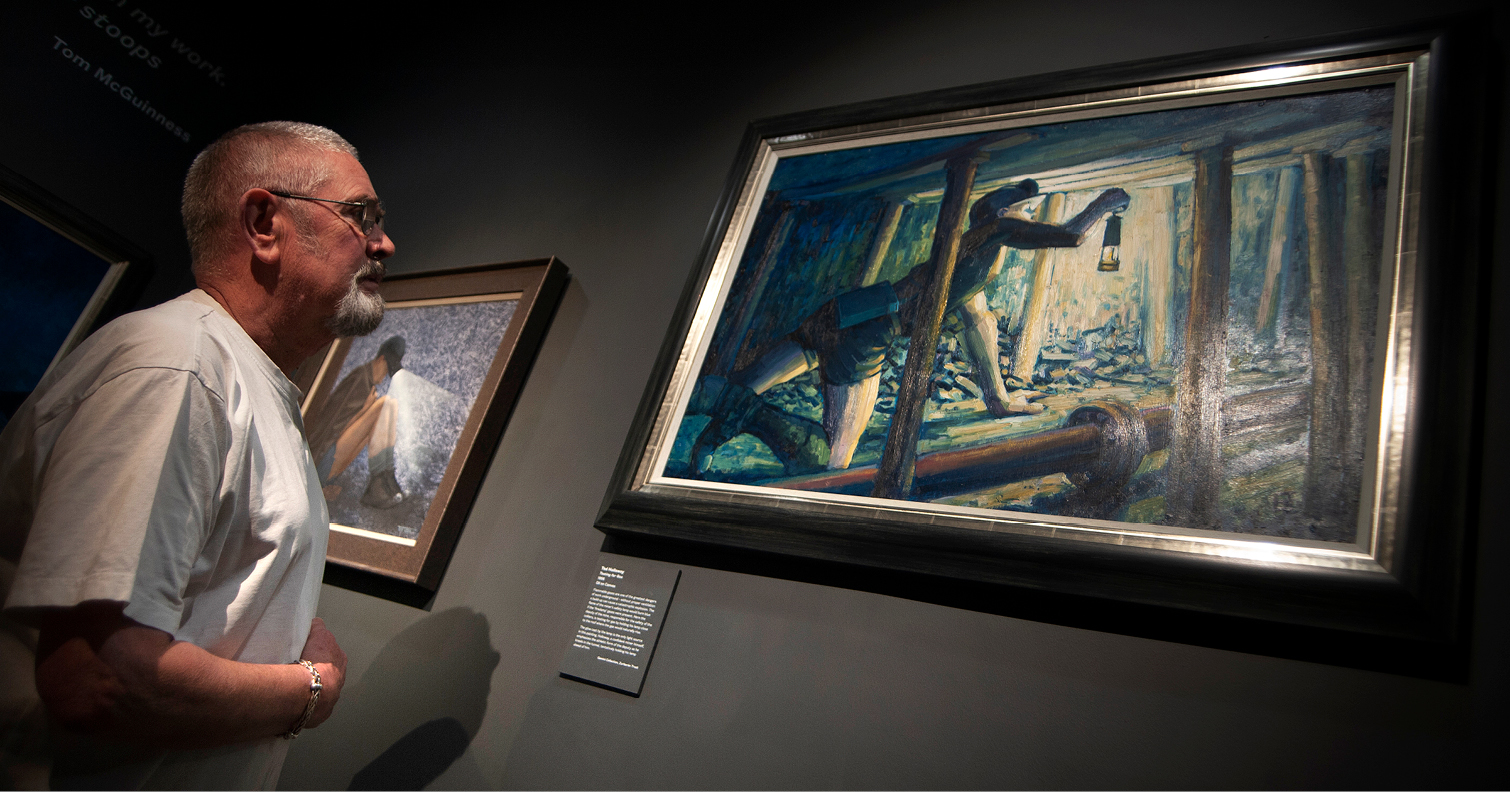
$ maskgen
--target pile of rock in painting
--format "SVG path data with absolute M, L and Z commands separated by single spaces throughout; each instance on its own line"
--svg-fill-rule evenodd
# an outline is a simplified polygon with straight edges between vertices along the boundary
M 1043 347 L 1033 374 L 1033 387 L 1056 392 L 1073 392 L 1092 387 L 1105 387 L 1111 385 L 1165 385 L 1170 383 L 1173 372 L 1167 369 L 1157 370 L 1149 365 L 1135 330 L 1118 328 L 1113 322 L 1104 326 L 1082 331 L 1073 338 L 1051 342 Z M 1005 369 L 1010 360 L 1010 340 L 1002 336 L 1002 361 Z M 1009 386 L 1024 386 L 1020 382 L 1008 382 Z
M 892 345 L 883 364 L 878 396 L 875 411 L 894 415 L 899 384 L 905 367 L 906 353 L 910 339 L 903 335 Z M 940 355 L 942 355 L 947 343 L 953 340 L 953 335 L 946 334 L 940 341 Z
M 1031 383 L 1015 377 L 1005 378 L 1011 397 L 1021 396 L 1024 401 L 1044 394 L 1071 393 L 1094 387 L 1117 385 L 1169 385 L 1173 372 L 1150 368 L 1133 331 L 1110 324 L 1078 333 L 1074 338 L 1051 342 L 1042 349 Z M 942 405 L 982 398 L 980 378 L 964 349 L 962 340 L 953 332 L 943 332 L 935 355 L 932 398 Z M 816 370 L 765 393 L 766 400 L 787 412 L 818 419 L 822 409 Z M 889 414 L 894 412 L 899 384 L 905 365 L 908 338 L 902 337 L 892 346 L 883 365 L 876 411 Z M 1004 372 L 1010 369 L 1016 336 L 1009 336 L 1003 327 L 999 337 L 999 362 Z M 1014 412 L 1030 412 L 1026 407 Z
M 814 370 L 771 388 L 762 394 L 762 398 L 768 403 L 789 414 L 803 417 L 817 421 L 821 420 L 822 404 L 819 388 L 819 373 Z
M 1118 385 L 1165 385 L 1171 383 L 1172 371 L 1155 369 L 1149 365 L 1136 333 L 1110 324 L 1082 331 L 1072 337 L 1051 342 L 1042 348 L 1031 382 L 1017 377 L 1006 377 L 1006 384 L 1014 397 L 1022 390 L 1050 393 L 1071 393 L 1094 387 Z M 981 398 L 980 377 L 964 351 L 962 341 L 953 333 L 943 333 L 937 352 L 933 379 L 935 400 L 945 403 Z M 886 408 L 892 409 L 901 367 L 905 355 L 893 348 L 893 358 L 882 374 L 881 393 L 893 396 Z M 1002 328 L 999 334 L 999 363 L 1004 371 L 1010 370 L 1016 337 Z

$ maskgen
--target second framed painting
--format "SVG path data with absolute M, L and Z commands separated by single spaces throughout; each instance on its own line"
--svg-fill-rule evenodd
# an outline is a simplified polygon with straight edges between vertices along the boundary
M 1421 492 L 1441 496 L 1465 479 L 1474 415 L 1453 399 L 1474 389 L 1472 361 L 1442 343 L 1473 336 L 1472 307 L 1442 288 L 1442 273 L 1425 262 L 1450 260 L 1465 284 L 1476 278 L 1472 252 L 1428 231 L 1455 200 L 1437 157 L 1464 129 L 1440 122 L 1449 107 L 1443 35 L 1432 33 L 1110 67 L 772 119 L 753 125 L 700 268 L 626 449 L 598 526 L 609 530 L 1429 641 L 1450 640 L 1460 601 L 1463 524 L 1441 500 L 1426 520 Z M 1465 453 L 1423 466 L 1422 432 Z
M 303 407 L 305 428 L 332 519 L 328 560 L 435 590 L 567 280 L 566 267 L 555 259 L 473 267 L 389 278 L 380 287 L 387 306 L 382 323 L 370 336 L 340 340 L 304 364 L 296 377 L 307 395 Z

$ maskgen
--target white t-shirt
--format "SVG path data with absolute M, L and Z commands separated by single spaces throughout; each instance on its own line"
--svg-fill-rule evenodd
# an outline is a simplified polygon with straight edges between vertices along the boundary
M 92 599 L 125 602 L 124 615 L 224 658 L 253 664 L 297 661 L 315 613 L 327 542 L 328 514 L 303 432 L 297 389 L 214 299 L 198 289 L 168 303 L 120 318 L 95 333 L 46 377 L 0 435 L 0 556 L 20 561 L 5 607 L 8 614 L 24 617 L 33 608 L 72 606 Z M 106 787 L 273 788 L 286 751 L 287 742 L 276 738 L 218 749 L 143 753 L 134 747 L 108 746 L 63 735 L 54 773 L 54 784 Z

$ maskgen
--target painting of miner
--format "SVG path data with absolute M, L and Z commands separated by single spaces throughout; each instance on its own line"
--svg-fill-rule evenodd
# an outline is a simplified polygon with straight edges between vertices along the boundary
M 1396 89 L 1379 86 L 846 148 L 780 158 L 770 176 L 661 472 L 665 477 L 939 503 L 946 505 L 1346 542 L 1355 536 L 1368 442 L 1377 301 L 1389 275 L 1380 264 Z M 905 488 L 883 490 L 897 415 L 918 404 L 916 428 L 902 427 L 902 444 L 917 439 Z M 942 313 L 914 396 L 904 376 L 930 310 Z M 940 243 L 955 250 L 946 288 L 933 289 Z M 953 191 L 958 220 L 940 219 Z
M 518 302 L 492 295 L 482 300 L 431 300 L 389 303 L 381 326 L 370 336 L 351 339 L 333 388 L 324 399 L 311 403 L 305 430 L 331 515 L 333 530 L 374 533 L 408 543 L 417 537 Z
M 395 394 L 378 395 L 378 388 L 392 374 L 400 371 L 406 345 L 402 336 L 392 336 L 385 341 L 370 362 L 358 366 L 344 377 L 335 389 L 312 427 L 308 442 L 328 501 L 340 496 L 343 487 L 329 482 L 346 470 L 361 452 L 367 451 L 368 481 L 359 500 L 363 505 L 380 509 L 392 508 L 402 502 L 404 494 L 396 478 L 394 455 L 398 398 Z

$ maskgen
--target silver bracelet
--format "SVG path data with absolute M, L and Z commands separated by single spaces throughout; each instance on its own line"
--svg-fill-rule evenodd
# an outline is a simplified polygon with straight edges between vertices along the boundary
M 308 660 L 300 660 L 296 663 L 303 665 L 310 673 L 312 677 L 310 689 L 310 696 L 302 716 L 298 719 L 290 730 L 280 736 L 285 739 L 293 739 L 298 737 L 315 710 L 323 686 L 320 675 L 314 664 Z

